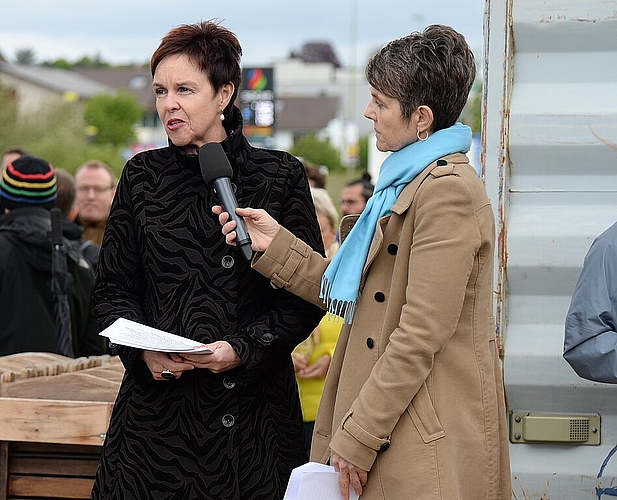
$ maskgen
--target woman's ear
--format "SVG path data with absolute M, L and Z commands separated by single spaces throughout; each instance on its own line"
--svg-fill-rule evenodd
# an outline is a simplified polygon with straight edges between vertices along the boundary
M 233 83 L 229 82 L 229 83 L 222 85 L 220 89 L 221 103 L 222 109 L 226 109 L 234 93 L 235 87 Z
M 433 132 L 432 131 L 434 120 L 433 113 L 430 107 L 424 105 L 420 105 L 417 109 L 417 129 L 419 134 L 429 133 Z

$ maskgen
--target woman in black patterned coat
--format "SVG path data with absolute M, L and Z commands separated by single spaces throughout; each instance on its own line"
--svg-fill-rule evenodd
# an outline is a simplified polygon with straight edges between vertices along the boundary
M 198 155 L 199 147 L 208 142 L 220 142 L 233 168 L 232 180 L 240 206 L 260 206 L 275 214 L 280 223 L 313 246 L 322 247 L 319 229 L 302 163 L 286 153 L 250 147 L 243 134 L 240 112 L 233 104 L 240 82 L 240 45 L 233 34 L 216 23 L 206 22 L 174 28 L 164 37 L 151 62 L 157 111 L 169 137 L 169 147 L 139 153 L 125 164 L 103 240 L 94 295 L 94 306 L 102 328 L 123 317 L 208 344 L 215 353 L 183 356 L 124 347 L 118 347 L 126 371 L 114 408 L 92 494 L 92 499 L 275 500 L 283 497 L 291 470 L 306 461 L 302 419 L 290 352 L 314 329 L 323 313 L 316 307 L 270 286 L 269 280 L 258 275 L 236 249 L 227 245 L 210 207 L 220 202 L 201 177 Z M 171 370 L 177 376 L 173 381 L 162 377 L 163 370 Z

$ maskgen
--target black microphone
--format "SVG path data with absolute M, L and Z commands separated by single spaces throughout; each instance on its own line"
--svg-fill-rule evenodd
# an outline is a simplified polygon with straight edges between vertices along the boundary
M 199 150 L 199 162 L 202 176 L 207 185 L 211 185 L 218 196 L 221 203 L 225 211 L 229 213 L 230 219 L 236 221 L 236 243 L 246 260 L 250 260 L 252 257 L 251 240 L 246 228 L 243 218 L 236 213 L 236 209 L 238 205 L 231 183 L 231 178 L 233 174 L 232 168 L 226 155 L 220 143 L 206 143 Z

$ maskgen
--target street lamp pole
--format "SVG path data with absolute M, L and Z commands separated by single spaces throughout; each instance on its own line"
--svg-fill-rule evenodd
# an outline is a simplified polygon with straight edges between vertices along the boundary
M 350 0 L 350 25 L 349 56 L 348 81 L 348 94 L 347 101 L 346 122 L 344 128 L 344 139 L 345 151 L 343 156 L 345 165 L 349 167 L 354 167 L 359 163 L 358 125 L 356 119 L 356 90 L 357 84 L 356 80 L 357 60 L 358 26 L 358 0 Z

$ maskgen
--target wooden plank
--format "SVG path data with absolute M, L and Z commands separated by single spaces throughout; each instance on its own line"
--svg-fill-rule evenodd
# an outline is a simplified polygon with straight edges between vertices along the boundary
M 13 475 L 17 474 L 22 475 L 35 474 L 45 476 L 49 476 L 60 477 L 64 476 L 75 477 L 94 477 L 99 461 L 99 457 L 89 457 L 71 459 L 59 458 L 35 457 L 13 457 L 10 462 L 10 474 Z
M 4 394 L 2 390 L 10 390 L 14 383 L 21 382 L 31 379 L 52 379 L 57 376 L 69 373 L 87 372 L 96 369 L 104 369 L 109 373 L 102 373 L 103 378 L 108 378 L 110 371 L 123 372 L 124 368 L 119 357 L 106 355 L 76 358 L 76 359 L 66 357 L 51 353 L 26 352 L 4 356 L 0 356 L 0 395 L 11 397 L 17 394 Z M 38 380 L 34 383 L 41 388 L 41 383 L 47 383 Z M 112 380 L 118 380 L 115 376 Z
M 0 428 L 0 441 L 17 441 L 72 444 L 85 445 L 101 445 L 109 424 L 113 403 L 107 402 L 67 401 L 38 399 L 0 398 L 0 415 L 2 415 L 2 424 Z
M 33 454 L 38 455 L 57 455 L 62 454 L 63 456 L 70 455 L 99 455 L 101 451 L 100 445 L 96 446 L 91 446 L 64 444 L 46 443 L 21 442 L 12 442 L 10 445 L 10 456 Z
M 98 401 L 111 402 L 115 400 L 121 383 L 123 372 L 117 369 L 97 368 L 76 372 L 68 372 L 53 376 L 24 378 L 8 383 L 0 384 L 0 398 L 27 398 L 34 399 L 38 398 L 77 401 Z
M 9 448 L 10 446 L 8 442 L 0 442 L 0 500 L 7 500 L 8 490 L 8 480 L 9 458 Z
M 9 497 L 43 498 L 84 499 L 90 499 L 90 494 L 94 480 L 81 478 L 54 478 L 30 476 L 11 476 L 9 480 Z

